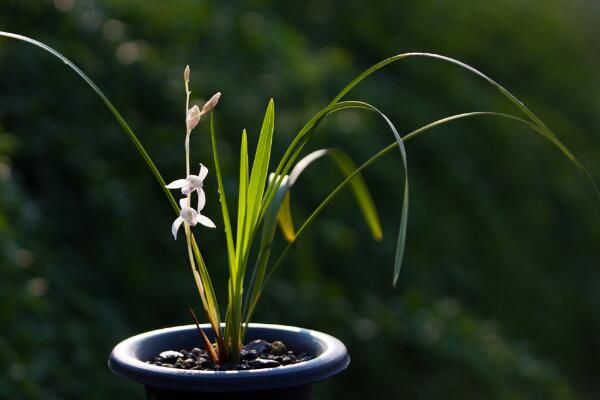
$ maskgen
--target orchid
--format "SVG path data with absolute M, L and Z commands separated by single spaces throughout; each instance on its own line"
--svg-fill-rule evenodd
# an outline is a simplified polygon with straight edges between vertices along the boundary
M 217 92 L 205 103 L 202 109 L 195 105 L 187 111 L 186 122 L 187 129 L 191 131 L 193 129 L 198 125 L 202 116 L 208 113 L 215 108 L 218 103 L 221 96 L 221 92 Z M 189 71 L 186 75 L 184 72 L 184 77 L 187 77 L 186 82 L 189 82 Z
M 201 164 L 198 175 L 190 174 L 190 136 L 204 115 L 210 113 L 219 101 L 221 93 L 217 92 L 201 108 L 196 105 L 190 108 L 190 68 L 186 67 L 183 75 L 186 94 L 185 179 L 178 179 L 167 185 L 155 164 L 123 117 L 89 77 L 64 56 L 45 44 L 24 36 L 0 31 L 1 36 L 28 42 L 49 52 L 60 59 L 81 77 L 103 101 L 127 134 L 162 187 L 177 214 L 171 230 L 175 238 L 180 227 L 184 225 L 189 262 L 206 316 L 211 326 L 215 344 L 211 344 L 205 336 L 203 340 L 215 364 L 239 360 L 246 329 L 266 284 L 292 246 L 320 213 L 344 187 L 350 187 L 366 223 L 375 239 L 380 239 L 382 234 L 378 215 L 360 172 L 390 152 L 399 149 L 404 175 L 400 185 L 403 189 L 399 231 L 397 240 L 392 283 L 397 284 L 404 254 L 409 200 L 406 151 L 404 143 L 436 127 L 455 121 L 475 117 L 496 117 L 524 125 L 543 137 L 557 148 L 587 176 L 599 197 L 599 192 L 589 173 L 579 161 L 544 123 L 508 90 L 478 70 L 455 59 L 432 53 L 404 53 L 386 59 L 364 71 L 339 92 L 330 102 L 308 120 L 292 139 L 276 166 L 273 173 L 269 175 L 274 129 L 275 107 L 271 98 L 266 110 L 251 165 L 246 130 L 241 131 L 239 189 L 237 199 L 237 225 L 232 225 L 222 177 L 214 123 L 214 113 L 210 114 L 210 137 L 220 203 L 230 277 L 228 283 L 228 298 L 225 320 L 221 319 L 217 298 L 207 266 L 191 228 L 199 224 L 211 228 L 216 227 L 211 219 L 202 214 L 206 201 L 206 196 L 203 188 L 208 169 Z M 366 102 L 344 99 L 353 88 L 377 71 L 389 65 L 408 58 L 423 58 L 453 64 L 473 74 L 490 85 L 516 107 L 517 115 L 487 111 L 470 112 L 453 115 L 429 123 L 402 136 L 388 117 L 376 107 Z M 299 160 L 303 150 L 314 136 L 317 129 L 327 117 L 344 110 L 368 111 L 380 117 L 393 135 L 394 141 L 357 167 L 340 149 L 326 149 L 318 150 Z M 344 177 L 343 181 L 325 198 L 296 230 L 293 224 L 290 209 L 290 192 L 304 169 L 325 155 L 330 156 Z M 270 257 L 276 228 L 278 223 L 288 243 L 273 263 Z M 177 203 L 169 189 L 180 189 L 184 197 Z M 194 191 L 198 197 L 197 208 L 191 206 Z M 250 257 L 255 255 L 257 262 L 251 262 Z
M 172 182 L 165 186 L 166 188 L 171 189 L 180 189 L 183 195 L 187 196 L 193 192 L 197 191 L 199 195 L 204 196 L 203 186 L 203 182 L 206 177 L 208 173 L 208 169 L 201 163 L 200 168 L 198 175 L 189 175 L 184 179 L 178 179 Z
M 212 96 L 210 100 L 205 104 L 202 110 L 196 105 L 189 109 L 189 101 L 191 93 L 189 89 L 190 69 L 187 65 L 184 71 L 184 80 L 186 92 L 186 125 L 185 148 L 186 171 L 187 175 L 185 179 L 178 179 L 164 186 L 168 189 L 181 189 L 182 194 L 186 197 L 179 200 L 180 208 L 180 213 L 173 223 L 171 229 L 174 239 L 176 239 L 178 230 L 184 222 L 191 228 L 199 224 L 212 228 L 216 227 L 212 220 L 201 214 L 206 202 L 206 197 L 203 187 L 203 183 L 208 173 L 208 168 L 201 163 L 198 175 L 193 175 L 189 173 L 190 169 L 189 165 L 190 161 L 189 141 L 191 132 L 197 125 L 203 115 L 211 111 L 215 107 L 219 100 L 221 93 L 219 92 Z M 197 192 L 198 198 L 197 210 L 191 207 L 191 196 L 193 192 Z M 188 243 L 188 247 L 191 251 L 191 237 L 189 232 L 186 228 L 186 236 Z M 190 257 L 190 262 L 194 265 L 193 258 Z
M 201 212 L 205 204 L 205 198 L 202 194 L 199 198 L 197 210 L 188 206 L 188 198 L 184 198 L 180 199 L 180 208 L 181 206 L 180 216 L 176 218 L 172 225 L 172 233 L 174 238 L 176 239 L 179 228 L 184 222 L 190 226 L 193 227 L 200 224 L 210 228 L 216 228 L 216 225 L 207 217 L 201 214 Z
M 197 105 L 195 105 L 187 111 L 186 123 L 187 129 L 191 131 L 193 129 L 196 127 L 200 120 L 202 115 L 202 111 L 200 109 Z

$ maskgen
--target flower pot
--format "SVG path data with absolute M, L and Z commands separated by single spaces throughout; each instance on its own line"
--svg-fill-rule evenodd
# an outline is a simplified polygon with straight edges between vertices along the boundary
M 157 330 L 131 337 L 118 344 L 112 351 L 109 361 L 109 367 L 115 374 L 145 385 L 148 399 L 154 400 L 163 399 L 175 400 L 184 399 L 223 400 L 242 399 L 246 400 L 261 399 L 307 400 L 312 398 L 313 384 L 339 373 L 348 366 L 350 359 L 344 344 L 332 336 L 316 331 L 287 326 L 264 324 L 250 324 L 247 333 L 247 340 L 263 339 L 269 341 L 281 340 L 297 353 L 307 353 L 315 357 L 311 360 L 291 365 L 262 369 L 242 371 L 206 371 L 177 369 L 158 366 L 146 363 L 162 351 L 185 349 L 199 347 L 201 342 L 195 325 L 182 326 Z M 207 335 L 211 336 L 209 325 L 200 325 Z

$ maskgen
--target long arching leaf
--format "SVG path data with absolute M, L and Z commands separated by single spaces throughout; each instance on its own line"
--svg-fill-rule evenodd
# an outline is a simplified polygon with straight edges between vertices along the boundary
M 367 185 L 361 174 L 357 174 L 350 182 L 350 187 L 365 221 L 371 231 L 371 233 L 375 240 L 381 240 L 383 235 L 378 214 Z M 329 156 L 345 178 L 351 174 L 356 170 L 356 166 L 350 157 L 344 151 L 337 149 L 320 149 L 309 154 L 299 161 L 291 171 L 288 185 L 290 189 L 295 185 L 298 178 L 308 166 L 317 160 L 325 156 Z M 279 225 L 286 240 L 291 241 L 295 234 L 291 213 L 290 198 L 290 191 L 286 194 L 280 209 L 278 217 Z

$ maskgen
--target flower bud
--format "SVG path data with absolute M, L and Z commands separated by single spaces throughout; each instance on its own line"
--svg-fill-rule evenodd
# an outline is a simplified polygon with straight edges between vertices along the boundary
M 205 114 L 209 112 L 213 109 L 215 108 L 218 103 L 221 96 L 221 92 L 218 92 L 212 96 L 204 105 L 201 114 Z
M 186 65 L 184 72 L 184 80 L 185 82 L 189 82 L 190 76 L 190 70 L 189 65 Z
M 193 129 L 196 127 L 200 120 L 202 113 L 197 105 L 194 105 L 193 107 L 188 110 L 188 113 L 186 119 L 186 123 L 187 129 L 191 131 Z

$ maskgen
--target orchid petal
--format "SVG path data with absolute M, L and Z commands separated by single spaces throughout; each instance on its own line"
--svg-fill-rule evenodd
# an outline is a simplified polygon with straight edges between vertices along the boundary
M 182 209 L 180 213 L 180 215 L 187 224 L 193 227 L 197 224 L 196 218 L 197 218 L 198 213 L 195 209 L 191 208 L 186 205 Z
M 201 181 L 204 181 L 208 173 L 208 168 L 201 163 L 200 165 L 200 169 L 198 177 L 199 177 Z
M 199 214 L 198 214 L 196 218 L 196 221 L 201 224 L 207 227 L 212 228 L 216 228 L 216 225 L 207 217 L 203 215 Z
M 199 214 L 204 207 L 206 202 L 206 198 L 204 190 L 200 188 L 199 190 L 198 188 L 198 206 L 197 210 Z
M 186 179 L 188 183 L 189 186 L 193 189 L 197 188 L 202 187 L 203 183 L 203 180 L 197 175 L 188 175 Z
M 188 207 L 188 198 L 186 197 L 179 199 L 180 208 L 183 210 L 183 209 Z
M 205 114 L 209 112 L 213 109 L 215 108 L 218 103 L 221 96 L 221 92 L 217 92 L 206 102 L 202 109 L 201 114 Z
M 185 179 L 178 179 L 174 181 L 165 186 L 166 188 L 171 189 L 177 189 L 182 188 L 187 184 L 187 180 Z
M 196 127 L 200 120 L 202 114 L 198 106 L 194 105 L 193 107 L 189 109 L 187 114 L 186 121 L 186 125 L 188 130 L 190 131 Z
M 176 218 L 172 225 L 172 233 L 175 240 L 176 240 L 177 236 L 177 233 L 181 225 L 184 221 L 182 217 L 177 217 L 179 218 Z

